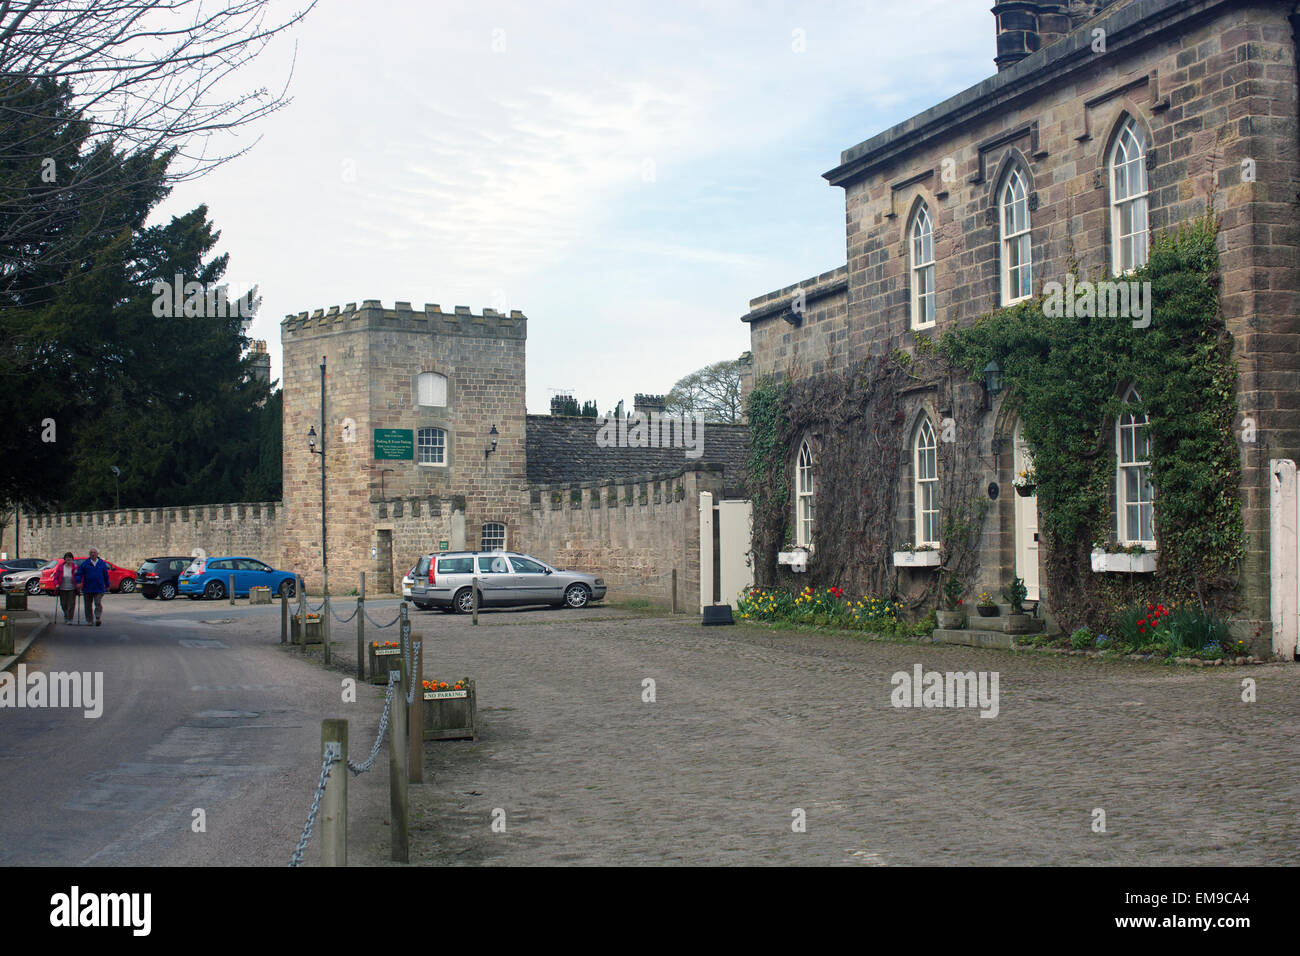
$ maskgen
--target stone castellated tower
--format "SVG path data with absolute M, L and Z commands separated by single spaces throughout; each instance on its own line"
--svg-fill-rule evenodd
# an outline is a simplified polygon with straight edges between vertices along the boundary
M 320 554 L 320 456 L 308 450 L 309 427 L 320 433 L 320 364 L 327 364 L 324 444 L 326 457 L 329 581 L 331 594 L 345 594 L 357 586 L 359 571 L 367 571 L 367 592 L 400 590 L 400 579 L 423 553 L 440 549 L 479 548 L 485 526 L 505 525 L 505 546 L 510 547 L 518 532 L 516 500 L 525 483 L 525 316 L 516 310 L 504 315 L 487 308 L 478 316 L 462 305 L 446 314 L 434 303 L 417 312 L 405 301 L 385 310 L 376 299 L 288 317 L 282 322 L 283 368 L 283 470 L 285 565 L 303 575 L 310 591 L 318 591 L 322 582 Z

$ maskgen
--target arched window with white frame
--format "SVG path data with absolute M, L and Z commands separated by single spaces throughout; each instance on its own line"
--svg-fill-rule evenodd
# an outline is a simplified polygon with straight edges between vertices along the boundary
M 1118 130 L 1110 155 L 1112 260 L 1114 273 L 1120 275 L 1145 265 L 1148 254 L 1148 186 L 1146 164 L 1147 147 L 1145 133 L 1134 117 L 1128 116 Z
M 815 479 L 813 465 L 813 458 L 809 444 L 805 440 L 801 445 L 797 460 L 796 471 L 796 546 L 812 548 L 815 506 Z
M 1154 526 L 1154 488 L 1150 480 L 1150 451 L 1149 420 L 1146 413 L 1131 410 L 1121 413 L 1116 424 L 1116 448 L 1117 474 L 1116 478 L 1117 536 L 1121 544 L 1155 547 Z M 1124 398 L 1125 405 L 1140 404 L 1141 399 L 1135 388 L 1130 387 Z
M 914 329 L 932 326 L 935 322 L 935 268 L 933 223 L 926 204 L 922 201 L 917 207 L 909 233 L 910 265 L 912 284 L 911 311 L 911 324 Z
M 913 442 L 913 466 L 915 522 L 915 546 L 929 545 L 937 547 L 940 543 L 940 517 L 939 510 L 937 442 L 934 430 L 928 418 L 924 418 L 916 430 Z
M 446 407 L 447 381 L 445 376 L 437 372 L 426 371 L 417 375 L 416 400 L 417 405 L 427 407 Z
M 999 193 L 1001 236 L 1001 265 L 1002 305 L 1008 305 L 1031 296 L 1031 279 L 1032 263 L 1028 182 L 1024 170 L 1017 165 L 1012 167 Z

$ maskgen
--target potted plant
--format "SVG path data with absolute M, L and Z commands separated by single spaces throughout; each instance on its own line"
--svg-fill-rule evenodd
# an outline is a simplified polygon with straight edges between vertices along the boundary
M 1037 482 L 1034 464 L 1029 464 L 1026 468 L 1021 470 L 1013 479 L 1012 483 L 1018 495 L 1022 497 L 1027 497 L 1035 493 Z
M 977 611 L 981 617 L 990 617 L 998 615 L 999 610 L 991 595 L 987 592 L 982 592 L 977 607 Z
M 937 567 L 940 562 L 940 555 L 938 549 L 928 544 L 913 547 L 910 543 L 903 546 L 900 550 L 893 552 L 893 564 L 898 567 Z
M 943 599 L 944 607 L 937 611 L 936 616 L 938 627 L 945 629 L 954 629 L 963 627 L 965 622 L 965 614 L 962 598 L 965 588 L 964 583 L 950 574 L 943 585 Z
M 1027 596 L 1027 588 L 1022 578 L 1014 576 L 1009 590 L 1004 594 L 1010 605 L 1010 613 L 1007 618 L 1004 628 L 1006 633 L 1028 633 L 1031 628 L 1029 616 L 1024 612 L 1023 603 Z
M 1091 554 L 1091 568 L 1096 573 L 1112 572 L 1131 573 L 1152 573 L 1156 570 L 1157 551 L 1148 549 L 1140 544 L 1120 545 L 1114 539 L 1096 543 Z
M 400 653 L 399 642 L 391 641 L 380 642 L 372 641 L 369 648 L 369 670 L 371 683 L 387 685 L 388 680 L 389 658 Z
M 323 643 L 322 623 L 320 613 L 307 613 L 305 620 L 305 628 L 302 617 L 296 613 L 291 616 L 292 643 L 301 645 Z
M 474 682 L 467 677 L 453 681 L 427 680 L 423 682 L 423 718 L 422 739 L 427 740 L 476 739 L 476 692 Z

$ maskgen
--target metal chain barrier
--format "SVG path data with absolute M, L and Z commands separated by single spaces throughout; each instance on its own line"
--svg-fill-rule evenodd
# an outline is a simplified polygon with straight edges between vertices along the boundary
M 331 771 L 332 764 L 339 759 L 333 752 L 327 754 L 323 759 L 320 777 L 301 837 L 291 856 L 289 867 L 297 867 L 301 866 L 305 850 L 309 842 L 325 788 Z
M 313 607 L 308 602 L 307 606 L 309 613 L 316 613 L 324 607 L 324 600 L 322 603 Z
M 397 623 L 400 618 L 400 610 L 393 620 L 385 624 L 381 624 L 373 619 L 370 615 L 368 611 L 363 611 L 366 619 L 373 625 L 378 628 L 382 629 L 390 627 Z
M 340 617 L 338 613 L 331 608 L 331 613 L 335 619 L 340 623 L 347 623 L 355 617 L 357 612 L 357 608 L 354 608 L 353 612 L 345 618 Z
M 348 759 L 347 764 L 348 768 L 355 776 L 370 770 L 380 751 L 383 740 L 387 730 L 397 671 L 390 671 L 384 709 L 380 720 L 378 734 L 368 759 L 362 765 L 357 765 Z
M 413 705 L 415 697 L 415 683 L 414 676 L 417 672 L 415 665 L 420 661 L 421 648 L 422 642 L 416 641 L 413 646 L 412 660 L 408 667 L 407 674 L 411 675 L 408 681 L 408 687 L 406 695 L 406 702 L 408 706 Z

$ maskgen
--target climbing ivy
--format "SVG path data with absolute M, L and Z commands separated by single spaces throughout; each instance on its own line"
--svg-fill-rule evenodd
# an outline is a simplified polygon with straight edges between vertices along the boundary
M 1223 612 L 1230 607 L 1245 539 L 1239 497 L 1240 455 L 1234 439 L 1236 369 L 1218 300 L 1217 220 L 1207 216 L 1154 239 L 1147 264 L 1123 281 L 1150 282 L 1150 325 L 1136 328 L 1129 318 L 1045 314 L 1042 297 L 986 315 L 970 327 L 945 332 L 935 345 L 950 363 L 979 378 L 989 361 L 996 361 L 1034 457 L 1047 582 L 1061 623 L 1068 629 L 1083 624 L 1108 626 L 1121 604 L 1158 593 L 1167 602 L 1180 597 Z M 1114 427 L 1128 384 L 1135 385 L 1141 400 L 1132 410 L 1148 414 L 1159 565 L 1156 575 L 1135 576 L 1137 583 L 1089 572 L 1089 551 L 1114 537 L 1112 495 L 1115 472 Z

